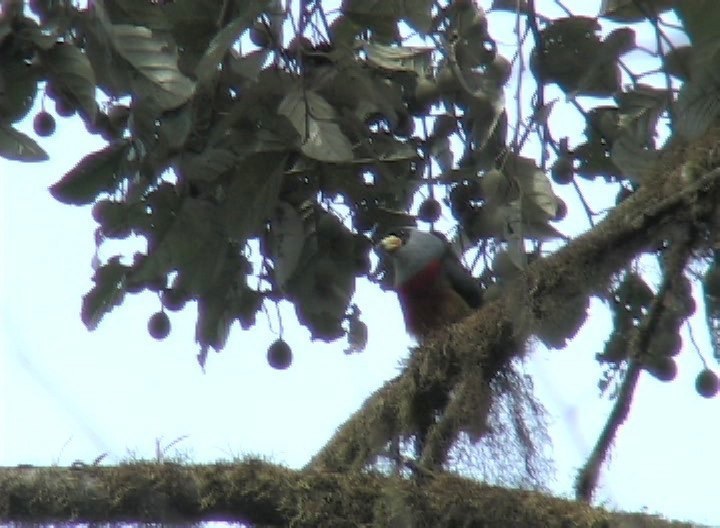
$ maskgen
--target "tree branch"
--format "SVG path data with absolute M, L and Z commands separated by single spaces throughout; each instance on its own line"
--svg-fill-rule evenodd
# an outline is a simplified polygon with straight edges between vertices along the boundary
M 141 463 L 115 467 L 33 468 L 0 468 L 0 520 L 27 522 L 176 522 L 189 523 L 203 521 L 245 522 L 253 525 L 310 527 L 327 526 L 448 526 L 471 523 L 490 528 L 521 526 L 528 528 L 625 526 L 628 518 L 641 518 L 654 527 L 682 526 L 639 515 L 614 514 L 579 503 L 550 497 L 536 492 L 491 487 L 446 473 L 430 473 L 422 482 L 370 473 L 341 474 L 312 471 L 295 471 L 258 460 L 247 460 L 239 463 L 202 466 Z
M 656 241 L 667 233 L 669 227 L 694 224 L 700 211 L 714 210 L 720 190 L 720 160 L 687 160 L 693 156 L 707 156 L 708 149 L 700 146 L 716 144 L 719 131 L 713 130 L 692 148 L 678 147 L 665 156 L 666 169 L 656 174 L 656 182 L 644 185 L 629 198 L 615 208 L 595 228 L 573 240 L 549 257 L 534 262 L 523 277 L 510 285 L 502 298 L 486 305 L 460 322 L 441 331 L 415 350 L 401 376 L 391 381 L 370 397 L 311 461 L 307 467 L 337 470 L 363 467 L 371 462 L 393 436 L 400 434 L 412 434 L 411 425 L 403 414 L 412 401 L 415 387 L 432 388 L 452 394 L 465 377 L 481 372 L 484 379 L 490 380 L 511 358 L 523 355 L 527 338 L 540 334 L 542 320 L 565 317 L 563 309 L 574 311 L 573 299 L 586 299 L 594 292 L 604 292 L 611 277 L 640 254 L 653 248 Z M 685 169 L 690 161 L 692 166 L 703 166 L 707 172 L 688 175 Z

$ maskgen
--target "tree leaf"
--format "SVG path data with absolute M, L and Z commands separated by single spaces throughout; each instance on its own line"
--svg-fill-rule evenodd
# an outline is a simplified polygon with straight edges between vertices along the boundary
M 599 16 L 621 23 L 630 23 L 639 22 L 649 17 L 654 17 L 669 9 L 673 6 L 674 0 L 603 0 L 599 12 Z
M 259 1 L 245 2 L 240 4 L 240 11 L 234 20 L 217 33 L 210 43 L 205 53 L 198 63 L 195 72 L 199 84 L 207 84 L 216 76 L 218 65 L 232 45 L 237 41 L 241 33 L 247 29 L 253 21 L 263 10 L 267 1 Z
M 164 39 L 155 37 L 150 29 L 138 26 L 122 25 L 112 25 L 109 30 L 113 45 L 117 52 L 131 64 L 154 87 L 154 91 L 150 94 L 161 111 L 173 109 L 188 101 L 194 92 L 194 83 L 180 72 L 177 65 L 177 53 L 171 45 Z
M 243 81 L 257 82 L 259 74 L 268 57 L 269 53 L 267 49 L 259 49 L 246 54 L 242 56 L 233 56 L 230 62 L 230 70 L 233 75 L 237 76 Z
M 123 163 L 127 157 L 132 144 L 128 141 L 120 141 L 88 155 L 84 158 L 59 181 L 50 187 L 50 191 L 54 198 L 63 203 L 75 205 L 85 205 L 93 202 L 100 193 L 112 191 L 116 189 L 123 175 Z
M 237 240 L 243 241 L 252 236 L 259 234 L 259 227 L 270 218 L 278 197 L 283 178 L 286 156 L 275 153 L 261 153 L 247 157 L 235 172 L 234 180 L 229 186 L 224 204 L 224 217 L 227 234 Z
M 398 34 L 397 22 L 404 15 L 404 10 L 402 4 L 404 0 L 343 0 L 341 7 L 342 13 L 362 28 L 371 28 L 374 34 L 373 36 L 382 41 L 389 41 Z
M 286 116 L 300 135 L 302 152 L 310 158 L 328 162 L 347 162 L 353 160 L 353 151 L 350 142 L 336 122 L 337 116 L 333 107 L 320 95 L 316 92 L 311 90 L 304 90 L 301 86 L 297 86 L 287 94 L 278 107 L 278 114 Z
M 289 299 L 294 303 L 298 321 L 309 329 L 313 337 L 329 341 L 342 336 L 345 332 L 342 326 L 348 306 L 355 289 L 355 275 L 352 264 L 354 260 L 354 235 L 333 215 L 314 203 L 306 202 L 301 208 L 300 212 L 304 234 L 302 252 L 294 271 L 284 286 Z
M 684 83 L 679 93 L 677 101 L 677 119 L 676 124 L 678 133 L 688 139 L 697 139 L 715 122 L 720 112 L 720 93 L 718 89 L 720 85 L 720 77 L 714 72 L 708 71 Z
M 656 150 L 644 147 L 637 142 L 637 140 L 628 133 L 624 133 L 614 141 L 611 151 L 611 161 L 622 171 L 622 175 L 629 180 L 638 183 L 647 183 L 649 178 L 656 173 L 657 163 L 660 158 L 660 154 Z
M 0 156 L 13 161 L 34 162 L 45 161 L 49 159 L 47 154 L 33 139 L 12 127 L 8 124 L 0 123 Z
M 280 202 L 276 205 L 270 225 L 270 255 L 265 255 L 274 261 L 275 278 L 279 287 L 283 288 L 296 269 L 305 243 L 305 233 L 303 227 L 302 220 L 295 207 L 286 202 Z
M 420 36 L 424 36 L 431 30 L 433 19 L 432 21 L 431 9 L 433 4 L 433 0 L 413 0 L 404 2 L 404 10 L 403 17 L 408 23 L 408 24 L 419 32 Z
M 228 171 L 238 162 L 238 158 L 233 152 L 226 148 L 216 147 L 218 148 L 211 147 L 196 155 L 186 152 L 183 157 L 181 165 L 180 173 L 189 180 L 200 181 L 213 181 L 222 174 Z
M 523 201 L 530 201 L 546 215 L 548 219 L 553 217 L 557 214 L 558 198 L 553 191 L 551 184 L 545 173 L 538 169 L 532 175 L 526 185 L 521 185 L 522 197 Z
M 50 80 L 64 93 L 70 95 L 76 100 L 80 107 L 90 120 L 94 120 L 97 111 L 96 94 L 96 80 L 94 70 L 87 56 L 75 46 L 67 43 L 59 43 L 40 55 L 47 68 Z
M 0 115 L 3 121 L 13 123 L 18 121 L 27 115 L 33 106 L 37 92 L 37 72 L 22 60 L 4 59 L 0 63 Z
M 83 298 L 81 312 L 81 319 L 90 331 L 95 329 L 105 314 L 109 313 L 114 307 L 122 303 L 125 294 L 124 281 L 129 270 L 128 266 L 120 264 L 120 257 L 116 256 L 110 259 L 108 263 L 98 268 L 93 277 L 95 285 Z
M 422 47 L 409 47 L 387 46 L 372 42 L 365 42 L 362 46 L 367 56 L 368 63 L 375 67 L 390 71 L 401 72 L 412 72 L 421 76 L 426 74 L 429 70 L 431 64 L 432 52 L 432 48 Z
M 203 294 L 211 288 L 222 268 L 227 248 L 227 240 L 220 221 L 219 209 L 215 204 L 199 199 L 185 198 L 171 225 L 162 233 L 158 233 L 154 246 L 141 266 L 132 276 L 133 281 L 151 280 L 176 269 L 183 278 L 183 287 L 193 294 Z

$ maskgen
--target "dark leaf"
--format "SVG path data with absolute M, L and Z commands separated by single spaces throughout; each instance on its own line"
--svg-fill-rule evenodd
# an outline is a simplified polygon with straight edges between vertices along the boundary
M 97 110 L 97 105 L 95 97 L 96 87 L 96 80 L 94 71 L 87 56 L 75 46 L 67 43 L 59 43 L 40 55 L 47 68 L 50 79 L 62 92 L 73 97 L 90 121 L 94 120 Z
M 50 187 L 50 191 L 54 198 L 66 204 L 81 205 L 92 203 L 101 192 L 110 192 L 116 189 L 122 178 L 123 165 L 128 155 L 131 145 L 129 141 L 120 141 L 88 155 L 84 158 L 59 181 Z
M 18 121 L 27 115 L 34 103 L 37 91 L 37 78 L 35 70 L 23 61 L 14 61 L 3 59 L 0 63 L 0 117 L 3 121 L 13 123 Z
M 120 264 L 120 257 L 116 257 L 110 259 L 108 263 L 98 268 L 95 273 L 93 279 L 95 286 L 83 298 L 81 313 L 81 319 L 88 329 L 92 331 L 96 328 L 103 316 L 121 303 L 125 294 L 124 283 L 129 267 Z
M 599 13 L 599 16 L 621 23 L 630 23 L 639 22 L 645 19 L 649 18 L 653 19 L 663 12 L 671 8 L 674 4 L 674 0 L 603 0 Z
M 112 25 L 106 22 L 105 26 L 115 50 L 132 65 L 142 77 L 150 84 L 151 90 L 141 83 L 136 86 L 136 90 L 142 90 L 146 96 L 150 97 L 161 111 L 173 109 L 188 101 L 194 92 L 194 83 L 179 71 L 177 63 L 178 59 L 177 53 L 171 43 L 165 39 L 154 35 L 152 31 L 145 27 L 126 25 Z
M 236 18 L 216 34 L 205 53 L 198 64 L 195 71 L 198 83 L 202 84 L 206 84 L 212 80 L 216 73 L 220 62 L 230 48 L 237 40 L 242 32 L 246 30 L 263 10 L 267 1 L 254 1 L 241 3 Z
M 8 124 L 0 123 L 0 156 L 10 160 L 16 161 L 31 162 L 45 161 L 49 159 L 47 154 L 33 139 L 18 131 Z
M 196 156 L 186 152 L 182 160 L 180 172 L 185 179 L 197 181 L 213 181 L 221 175 L 227 172 L 237 164 L 238 160 L 237 156 L 231 151 L 225 148 L 213 148 L 211 147 Z
M 678 95 L 676 116 L 677 132 L 688 139 L 696 139 L 704 133 L 716 119 L 720 113 L 720 93 L 718 89 L 720 85 L 720 77 L 714 72 L 708 72 L 702 75 L 696 76 L 684 83 Z
M 677 77 L 683 81 L 688 81 L 690 78 L 693 50 L 691 46 L 680 46 L 669 50 L 663 57 L 663 64 L 665 71 L 669 74 Z
M 426 74 L 429 70 L 431 64 L 432 52 L 432 48 L 420 47 L 409 47 L 387 46 L 371 42 L 367 42 L 362 45 L 369 64 L 379 69 L 395 72 L 408 72 L 415 73 L 421 76 Z
M 235 172 L 234 180 L 229 186 L 224 204 L 224 217 L 226 230 L 229 236 L 237 240 L 243 241 L 259 234 L 259 229 L 272 215 L 278 196 L 283 178 L 283 171 L 286 159 L 283 155 L 263 153 L 251 156 L 242 162 Z
M 353 157 L 352 145 L 340 128 L 337 123 L 337 115 L 333 107 L 317 92 L 297 86 L 287 94 L 278 107 L 278 113 L 287 117 L 300 136 L 302 152 L 310 158 L 329 162 L 343 162 L 352 161 Z
M 151 280 L 165 275 L 172 270 L 177 270 L 184 278 L 183 286 L 190 293 L 203 293 L 212 287 L 223 265 L 227 244 L 219 217 L 217 205 L 202 200 L 186 198 L 170 226 L 162 233 L 157 233 L 154 245 L 141 267 L 132 274 L 133 281 Z

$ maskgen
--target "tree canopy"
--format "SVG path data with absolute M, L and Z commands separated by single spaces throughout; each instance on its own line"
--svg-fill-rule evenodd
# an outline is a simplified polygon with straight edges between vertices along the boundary
M 616 400 L 613 411 L 576 483 L 576 497 L 589 502 L 616 431 L 627 416 L 639 375 L 644 371 L 665 382 L 674 380 L 684 322 L 698 309 L 704 309 L 712 345 L 696 378 L 697 393 L 708 399 L 719 392 L 715 361 L 720 359 L 720 256 L 717 233 L 720 180 L 718 55 L 720 4 L 710 0 L 602 0 L 593 16 L 576 14 L 561 2 L 495 0 L 484 7 L 470 0 L 345 0 L 341 2 L 260 0 L 96 0 L 82 6 L 63 0 L 4 1 L 0 24 L 0 156 L 22 162 L 46 162 L 42 143 L 15 128 L 41 97 L 44 109 L 32 118 L 37 137 L 53 135 L 56 119 L 76 114 L 108 145 L 87 155 L 49 189 L 63 204 L 92 206 L 97 248 L 110 239 L 141 238 L 146 250 L 95 262 L 92 289 L 83 296 L 81 318 L 90 331 L 128 296 L 148 289 L 159 294 L 162 307 L 149 321 L 149 333 L 160 340 L 172 330 L 165 311 L 181 310 L 191 300 L 197 304 L 198 361 L 204 368 L 210 349 L 221 351 L 236 321 L 245 331 L 256 325 L 256 315 L 274 303 L 289 301 L 314 340 L 347 340 L 347 353 L 362 351 L 369 330 L 352 298 L 359 278 L 390 288 L 390 269 L 372 255 L 380 234 L 414 225 L 441 230 L 481 283 L 485 301 L 476 313 L 421 342 L 398 377 L 373 394 L 307 467 L 333 473 L 366 470 L 386 458 L 420 481 L 447 464 L 450 451 L 463 439 L 473 443 L 489 434 L 493 404 L 505 396 L 521 402 L 513 411 L 519 438 L 529 435 L 535 402 L 511 364 L 535 338 L 550 348 L 564 348 L 585 322 L 591 297 L 604 301 L 613 315 L 613 331 L 594 353 L 604 371 L 598 387 Z M 267 349 L 271 367 L 288 368 L 293 351 L 281 338 Z M 422 450 L 411 455 L 398 447 L 430 419 L 431 426 Z M 533 445 L 521 440 L 530 474 Z M 702 283 L 703 299 L 693 297 L 694 283 Z M 576 133 L 567 121 L 583 124 Z

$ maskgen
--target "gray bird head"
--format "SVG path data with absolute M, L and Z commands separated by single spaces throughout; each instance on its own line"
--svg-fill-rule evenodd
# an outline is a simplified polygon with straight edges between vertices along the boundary
M 437 235 L 409 227 L 398 230 L 382 239 L 377 247 L 383 253 L 389 257 L 393 264 L 394 270 L 394 286 L 398 287 L 424 269 L 427 265 L 436 260 L 441 259 L 447 250 L 446 242 Z

